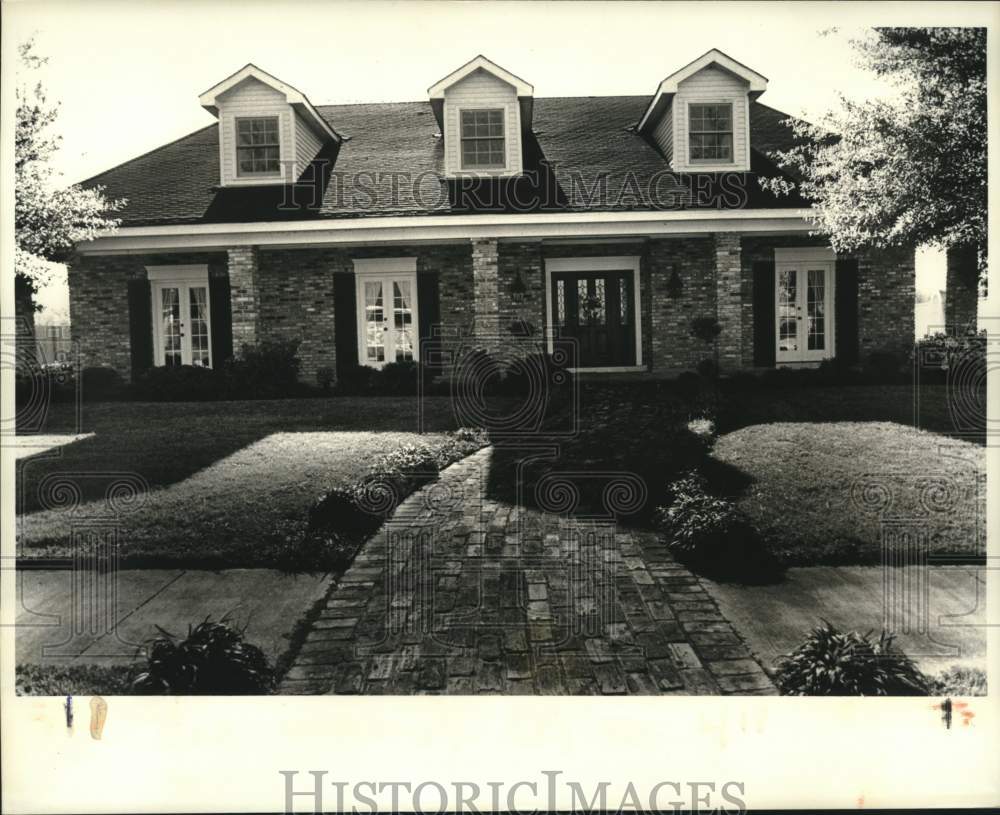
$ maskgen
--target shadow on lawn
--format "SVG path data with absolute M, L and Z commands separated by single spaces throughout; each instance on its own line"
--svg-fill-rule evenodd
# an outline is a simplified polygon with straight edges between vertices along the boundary
M 203 469 L 276 432 L 366 431 L 437 432 L 455 429 L 457 423 L 448 397 L 339 397 L 307 399 L 173 403 L 108 402 L 84 404 L 79 421 L 71 405 L 52 405 L 43 433 L 95 432 L 95 436 L 18 462 L 16 507 L 18 515 L 48 508 L 65 508 L 66 499 L 74 505 L 108 498 L 108 489 L 124 479 L 138 491 L 179 483 Z M 62 484 L 63 496 L 51 494 L 54 484 Z

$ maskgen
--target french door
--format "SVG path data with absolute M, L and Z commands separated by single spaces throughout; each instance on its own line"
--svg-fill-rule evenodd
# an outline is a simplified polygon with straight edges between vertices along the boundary
M 419 357 L 416 288 L 416 274 L 404 274 L 358 273 L 357 278 L 357 294 L 359 337 L 359 364 L 377 368 L 393 362 L 416 361 Z
M 164 274 L 156 274 L 150 269 L 155 364 L 161 366 L 193 365 L 212 368 L 211 344 L 210 303 L 207 270 L 187 273 L 183 270 L 171 270 Z
M 560 272 L 552 274 L 553 318 L 559 338 L 575 340 L 575 367 L 612 367 L 635 365 L 635 342 L 633 276 L 631 271 L 603 271 L 586 273 Z
M 775 264 L 775 303 L 776 363 L 815 362 L 834 356 L 833 307 L 834 262 L 825 260 L 809 261 L 782 260 Z

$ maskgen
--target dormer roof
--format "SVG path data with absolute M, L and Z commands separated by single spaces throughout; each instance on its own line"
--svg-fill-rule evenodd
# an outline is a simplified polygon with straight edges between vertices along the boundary
M 518 97 L 533 97 L 533 86 L 480 54 L 474 58 L 433 85 L 428 90 L 429 99 L 443 99 L 445 93 L 448 89 L 468 76 L 478 70 L 483 70 L 514 87 Z
M 731 73 L 748 83 L 748 92 L 751 99 L 755 99 L 766 90 L 768 81 L 766 77 L 753 70 L 717 49 L 712 49 L 662 80 L 638 125 L 638 130 L 642 131 L 657 110 L 667 103 L 673 95 L 677 93 L 680 83 L 709 66 L 715 66 Z
M 323 118 L 304 94 L 292 86 L 282 81 L 249 62 L 246 66 L 199 95 L 200 105 L 217 117 L 219 113 L 217 98 L 249 79 L 255 79 L 284 95 L 288 104 L 320 133 L 325 134 L 331 141 L 341 142 L 342 138 Z

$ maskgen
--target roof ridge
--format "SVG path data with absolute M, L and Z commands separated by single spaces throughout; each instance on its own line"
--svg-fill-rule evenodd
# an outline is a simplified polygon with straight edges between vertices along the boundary
M 118 170 L 128 165 L 168 148 L 191 137 L 201 133 L 206 130 L 219 127 L 217 122 L 189 133 L 134 157 L 126 160 L 88 178 L 78 182 L 75 184 L 81 186 L 91 183 L 102 176 L 114 171 Z

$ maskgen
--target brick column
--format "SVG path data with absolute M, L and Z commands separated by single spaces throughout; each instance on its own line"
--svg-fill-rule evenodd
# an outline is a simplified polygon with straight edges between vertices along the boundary
M 716 317 L 721 327 L 721 332 L 717 338 L 719 369 L 730 372 L 742 367 L 743 324 L 743 310 L 740 236 L 736 233 L 713 233 L 715 268 L 716 306 Z
M 472 260 L 474 305 L 474 335 L 486 350 L 493 352 L 499 350 L 499 303 L 498 280 L 498 241 L 494 238 L 472 240 Z
M 945 320 L 947 332 L 962 334 L 970 329 L 975 331 L 977 323 L 978 291 L 978 255 L 975 247 L 965 246 L 948 248 L 947 255 L 945 305 Z
M 908 359 L 914 345 L 915 297 L 915 250 L 910 247 L 860 252 L 858 259 L 858 318 L 859 352 L 862 362 L 870 353 L 887 351 L 897 355 L 902 361 Z
M 258 252 L 257 247 L 239 247 L 228 250 L 228 269 L 230 284 L 233 348 L 235 354 L 239 355 L 243 345 L 257 343 L 259 335 L 260 296 L 259 291 Z

